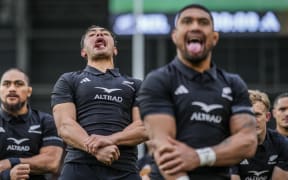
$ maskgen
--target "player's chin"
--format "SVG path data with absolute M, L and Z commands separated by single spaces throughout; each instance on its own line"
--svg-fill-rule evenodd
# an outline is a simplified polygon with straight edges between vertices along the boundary
M 262 133 L 262 129 L 258 128 L 256 128 L 256 132 L 258 136 L 259 135 Z

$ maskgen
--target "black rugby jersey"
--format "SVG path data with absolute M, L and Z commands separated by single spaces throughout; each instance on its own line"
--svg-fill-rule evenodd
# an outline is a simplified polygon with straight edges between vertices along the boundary
M 236 174 L 240 176 L 241 179 L 260 179 L 267 180 L 271 178 L 274 167 L 276 166 L 286 171 L 288 170 L 288 143 L 287 139 L 283 136 L 276 132 L 270 129 L 267 129 L 267 133 L 263 144 L 258 145 L 256 153 L 253 158 L 247 159 L 242 160 L 238 165 L 232 168 L 232 174 Z
M 172 62 L 160 68 L 149 73 L 143 82 L 139 94 L 139 99 L 141 114 L 142 118 L 148 114 L 159 113 L 166 113 L 174 116 L 177 122 L 176 125 L 177 130 L 176 139 L 185 143 L 194 148 L 201 148 L 218 144 L 230 135 L 229 124 L 230 116 L 237 113 L 246 113 L 253 114 L 250 101 L 249 100 L 247 87 L 241 78 L 237 75 L 226 72 L 218 68 L 213 64 L 211 68 L 203 73 L 196 72 L 192 69 L 187 67 L 176 57 Z M 225 173 L 229 173 L 229 168 L 209 167 L 201 167 L 192 172 L 202 171 L 205 172 Z
M 0 110 L 0 159 L 6 159 L 12 157 L 27 158 L 38 154 L 41 147 L 52 145 L 55 146 L 63 147 L 63 143 L 62 139 L 58 136 L 53 117 L 50 114 L 29 108 L 28 113 L 17 117 L 13 117 L 1 109 Z M 30 176 L 30 179 L 45 179 L 44 176 Z
M 52 94 L 52 106 L 62 103 L 71 102 L 75 104 L 77 111 L 77 120 L 81 127 L 85 129 L 89 135 L 93 134 L 104 135 L 109 135 L 121 131 L 132 123 L 131 111 L 133 106 L 137 106 L 137 102 L 135 100 L 141 81 L 130 77 L 121 75 L 117 69 L 111 69 L 103 73 L 90 66 L 86 66 L 86 68 L 82 71 L 66 73 L 59 78 L 54 87 Z M 137 146 L 119 146 L 120 154 L 121 154 L 119 160 L 113 162 L 112 167 L 132 171 L 136 171 L 137 150 Z M 69 146 L 65 162 L 73 162 L 84 163 L 99 164 L 96 158 L 85 152 Z

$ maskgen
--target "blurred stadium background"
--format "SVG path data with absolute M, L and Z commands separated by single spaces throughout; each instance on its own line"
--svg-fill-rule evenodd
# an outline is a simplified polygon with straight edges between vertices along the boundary
M 92 24 L 108 27 L 118 35 L 119 49 L 119 54 L 116 59 L 116 65 L 124 73 L 137 77 L 142 78 L 151 70 L 169 62 L 175 55 L 175 49 L 170 38 L 170 33 L 173 26 L 173 18 L 176 11 L 185 5 L 194 2 L 205 5 L 213 11 L 216 29 L 221 33 L 221 39 L 213 54 L 213 58 L 218 66 L 232 72 L 239 73 L 251 89 L 259 89 L 268 93 L 272 101 L 278 93 L 288 91 L 288 80 L 287 76 L 288 62 L 288 0 L 243 0 L 239 1 L 221 0 L 113 0 L 0 0 L 0 73 L 11 67 L 20 67 L 28 72 L 33 86 L 32 106 L 51 113 L 50 104 L 50 93 L 56 80 L 63 72 L 79 70 L 83 68 L 86 63 L 80 56 L 80 39 L 84 30 Z

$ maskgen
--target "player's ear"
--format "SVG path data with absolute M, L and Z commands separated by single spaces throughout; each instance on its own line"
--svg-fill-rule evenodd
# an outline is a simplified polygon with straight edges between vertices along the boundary
M 115 47 L 114 46 L 113 53 L 115 57 L 118 53 L 118 49 Z
M 267 112 L 266 115 L 267 122 L 271 119 L 271 115 L 272 116 L 270 112 Z
M 33 90 L 31 86 L 29 86 L 28 89 L 28 93 L 27 94 L 28 98 L 30 98 L 32 94 L 32 90 Z
M 83 49 L 81 49 L 81 57 L 86 58 L 87 56 L 87 54 L 85 50 Z
M 173 29 L 172 33 L 171 34 L 171 38 L 175 45 L 176 43 L 176 29 Z
M 214 31 L 213 34 L 213 41 L 212 41 L 214 48 L 217 44 L 219 39 L 219 35 L 220 36 L 218 32 Z

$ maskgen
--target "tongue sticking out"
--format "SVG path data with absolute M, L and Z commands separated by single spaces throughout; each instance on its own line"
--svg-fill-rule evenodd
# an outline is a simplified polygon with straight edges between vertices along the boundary
M 191 42 L 193 43 L 189 43 L 187 47 L 188 47 L 188 51 L 192 52 L 193 53 L 199 53 L 201 49 L 201 44 L 197 42 Z
M 99 43 L 96 43 L 95 47 L 100 48 L 104 48 L 105 46 L 106 45 L 102 42 L 97 42 Z

